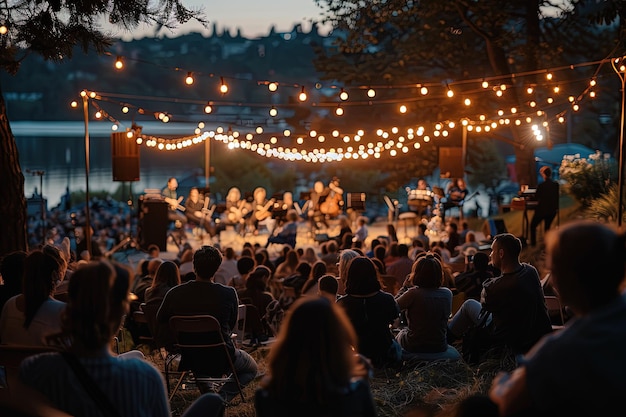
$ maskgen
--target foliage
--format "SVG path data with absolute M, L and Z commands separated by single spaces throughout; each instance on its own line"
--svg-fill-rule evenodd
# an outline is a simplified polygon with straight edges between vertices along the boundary
M 561 163 L 559 170 L 559 175 L 564 186 L 564 190 L 573 196 L 584 206 L 588 206 L 596 199 L 608 193 L 611 185 L 617 177 L 617 169 L 615 161 L 607 154 L 603 154 L 599 151 L 586 158 L 582 157 L 578 154 L 574 155 L 565 155 Z
M 502 181 L 507 179 L 505 162 L 503 157 L 496 147 L 493 141 L 480 138 L 469 138 L 468 154 L 469 184 L 475 187 L 482 183 L 489 190 L 494 190 L 499 186 Z
M 619 190 L 617 183 L 613 183 L 609 185 L 608 190 L 592 200 L 588 205 L 584 211 L 584 216 L 590 218 L 609 223 L 616 222 L 619 216 L 618 210 Z M 622 222 L 626 222 L 626 211 L 623 203 L 622 206 Z
M 0 38 L 0 67 L 11 74 L 16 73 L 25 57 L 30 54 L 40 55 L 44 60 L 58 62 L 71 58 L 77 46 L 87 53 L 91 48 L 101 55 L 112 42 L 111 37 L 99 26 L 103 18 L 116 26 L 129 29 L 143 22 L 163 27 L 168 27 L 194 19 L 204 23 L 203 14 L 185 7 L 180 0 L 160 0 L 156 6 L 149 0 L 132 1 L 126 0 L 85 0 L 49 1 L 32 0 L 1 2 L 0 11 L 4 32 Z M 0 196 L 4 203 L 0 208 L 0 256 L 11 251 L 27 249 L 26 232 L 26 203 L 24 195 L 24 177 L 21 171 L 17 147 L 9 122 L 4 97 L 0 95 L 0 153 L 2 160 L 0 164 L 0 177 L 5 181 Z
M 615 1 L 604 2 L 602 9 L 585 7 L 587 2 L 577 1 L 552 2 L 547 0 L 483 1 L 394 0 L 367 2 L 356 0 L 316 0 L 317 4 L 324 9 L 326 18 L 340 35 L 332 49 L 318 48 L 316 66 L 329 79 L 338 80 L 346 85 L 366 85 L 379 84 L 381 79 L 389 85 L 417 85 L 427 82 L 452 83 L 463 79 L 505 75 L 565 64 L 570 60 L 605 58 L 616 45 L 618 37 L 614 29 L 608 26 L 600 30 L 588 22 L 605 13 L 602 22 L 609 21 L 609 9 L 620 4 Z M 531 138 L 525 136 L 522 128 L 510 123 L 506 133 L 484 133 L 485 137 L 501 139 L 515 144 L 517 180 L 522 183 L 536 184 Z M 417 114 L 424 123 L 441 121 L 441 115 L 449 115 L 450 119 L 458 121 L 467 111 L 460 103 L 435 98 L 407 99 L 410 113 Z M 505 81 L 509 87 L 501 103 L 494 100 L 472 103 L 472 114 L 492 114 L 502 108 L 520 107 L 525 100 L 525 82 L 533 82 L 513 76 Z M 392 111 L 385 111 L 389 119 L 393 118 Z M 410 94 L 420 96 L 416 87 Z M 458 84 L 454 87 L 463 90 Z

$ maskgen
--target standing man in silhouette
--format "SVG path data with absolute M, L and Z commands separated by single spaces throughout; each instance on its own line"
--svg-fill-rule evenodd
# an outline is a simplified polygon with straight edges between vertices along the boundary
M 531 246 L 536 246 L 536 228 L 544 221 L 544 231 L 549 230 L 553 220 L 557 215 L 559 208 L 559 187 L 558 183 L 552 180 L 552 172 L 551 168 L 547 166 L 543 166 L 539 171 L 543 179 L 542 183 L 538 185 L 536 193 L 537 206 L 536 206 L 530 226 L 530 241 Z

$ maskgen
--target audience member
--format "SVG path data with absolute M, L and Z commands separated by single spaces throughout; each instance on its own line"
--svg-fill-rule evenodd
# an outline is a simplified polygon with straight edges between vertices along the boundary
M 409 258 L 408 254 L 409 252 L 409 247 L 405 244 L 398 244 L 398 257 L 393 263 L 387 264 L 386 269 L 386 274 L 395 277 L 397 284 L 397 288 L 401 287 L 404 283 L 408 275 L 412 272 L 413 260 Z
M 465 271 L 457 275 L 454 279 L 456 289 L 460 292 L 464 292 L 465 300 L 470 299 L 474 299 L 480 302 L 480 297 L 482 290 L 483 284 L 488 278 L 493 278 L 493 274 L 489 269 L 489 256 L 483 252 L 477 252 L 476 254 L 466 257 L 466 267 Z
M 185 315 L 206 314 L 214 316 L 220 323 L 223 336 L 234 364 L 241 385 L 245 386 L 255 378 L 257 371 L 257 365 L 253 358 L 246 352 L 236 348 L 230 336 L 237 323 L 239 301 L 235 289 L 212 281 L 222 261 L 222 256 L 218 249 L 211 246 L 203 246 L 195 252 L 193 261 L 196 279 L 172 288 L 166 295 L 157 314 L 157 322 L 161 331 L 169 332 L 169 318 L 175 315 Z M 228 401 L 238 394 L 238 389 L 235 382 L 228 382 L 222 386 L 219 393 Z
M 346 279 L 346 294 L 336 301 L 345 311 L 358 337 L 358 352 L 370 360 L 375 367 L 381 367 L 395 363 L 400 359 L 401 349 L 393 337 L 389 326 L 399 317 L 400 310 L 398 305 L 391 294 L 382 291 L 376 268 L 371 260 L 366 257 L 357 257 L 350 262 Z
M 23 292 L 7 300 L 0 315 L 0 343 L 17 345 L 38 346 L 45 346 L 49 344 L 47 337 L 60 332 L 61 328 L 61 316 L 66 304 L 53 298 L 54 290 L 58 279 L 64 273 L 66 265 L 60 255 L 55 256 L 49 251 L 36 250 L 29 253 L 24 260 Z
M 326 241 L 324 246 L 328 252 L 321 255 L 320 259 L 326 263 L 328 273 L 331 274 L 338 275 L 339 273 L 337 264 L 339 259 L 339 250 L 337 242 L 333 240 L 331 240 L 327 242 Z
M 246 281 L 250 273 L 255 268 L 256 264 L 255 259 L 247 256 L 241 256 L 237 261 L 237 274 L 230 278 L 227 285 L 233 287 L 238 291 L 246 288 Z
M 353 238 L 354 243 L 360 242 L 361 243 L 360 247 L 363 247 L 368 236 L 368 230 L 367 226 L 368 218 L 365 216 L 359 216 L 357 219 L 357 229 L 354 233 L 354 240 Z
M 561 331 L 546 336 L 527 353 L 521 361 L 521 366 L 510 374 L 501 374 L 496 377 L 490 392 L 491 399 L 497 404 L 501 416 L 520 415 L 555 415 L 588 416 L 614 415 L 622 406 L 622 396 L 626 391 L 626 360 L 622 350 L 626 340 L 626 297 L 622 291 L 625 276 L 626 236 L 615 229 L 602 224 L 583 221 L 569 224 L 546 236 L 547 253 L 553 279 L 562 302 L 576 314 Z
M 451 313 L 452 303 L 452 293 L 450 289 L 443 286 L 443 270 L 440 262 L 432 253 L 419 258 L 413 266 L 411 274 L 406 279 L 396 299 L 401 310 L 405 312 L 408 327 L 401 330 L 396 337 L 407 357 L 417 357 L 427 360 L 461 358 L 459 354 L 454 347 L 447 345 L 447 323 Z
M 41 354 L 29 357 L 21 364 L 20 377 L 25 385 L 39 392 L 57 408 L 76 416 L 99 415 L 107 414 L 96 394 L 90 392 L 79 375 L 86 374 L 110 403 L 108 415 L 131 416 L 152 416 L 170 417 L 170 409 L 164 382 L 159 370 L 148 362 L 133 355 L 114 356 L 110 349 L 113 337 L 118 331 L 124 316 L 128 313 L 129 277 L 121 267 L 115 268 L 106 261 L 90 263 L 79 267 L 73 275 L 69 285 L 67 308 L 63 317 L 63 337 L 71 342 L 66 352 Z M 223 416 L 223 405 L 214 393 L 198 398 L 183 416 L 199 415 Z
M 255 395 L 255 408 L 257 417 L 284 417 L 297 415 L 305 417 L 330 416 L 377 416 L 368 381 L 357 374 L 358 361 L 352 350 L 357 341 L 353 328 L 343 312 L 332 303 L 323 297 L 315 298 L 304 297 L 294 304 L 281 328 L 277 341 L 272 345 L 268 358 L 268 371 Z
M 229 246 L 224 249 L 224 258 L 217 271 L 214 277 L 214 282 L 219 284 L 228 285 L 229 281 L 233 276 L 237 275 L 237 257 L 234 248 Z
M 550 333 L 552 329 L 537 271 L 533 266 L 520 262 L 519 258 L 522 248 L 521 241 L 512 234 L 506 233 L 495 236 L 492 243 L 491 262 L 501 271 L 501 275 L 483 282 L 481 302 L 471 299 L 465 301 L 449 323 L 448 329 L 449 341 L 462 336 L 471 328 L 479 324 L 482 318 L 481 309 L 489 314 L 485 331 L 481 333 L 480 340 L 474 340 L 473 346 L 463 346 L 464 356 L 473 350 L 478 350 L 471 355 L 476 358 L 484 348 L 506 346 L 516 354 L 525 353 L 544 335 Z
M 24 264 L 25 259 L 28 254 L 24 251 L 15 251 L 9 253 L 3 257 L 0 263 L 0 278 L 2 282 L 0 286 L 0 312 L 8 299 L 20 294 L 22 292 Z
M 274 274 L 274 278 L 278 279 L 282 279 L 294 273 L 300 261 L 298 255 L 297 251 L 294 249 L 289 249 L 289 251 L 287 252 L 285 261 L 279 265 L 278 265 Z
M 311 273 L 308 279 L 305 283 L 302 289 L 302 294 L 312 296 L 317 294 L 317 284 L 320 278 L 327 273 L 326 265 L 323 261 L 319 260 L 312 265 Z
M 340 254 L 337 269 L 338 270 L 337 277 L 339 281 L 339 287 L 338 291 L 341 295 L 345 294 L 346 279 L 347 279 L 349 265 L 351 261 L 355 258 L 359 256 L 358 252 L 351 250 L 343 250 Z
M 318 291 L 317 293 L 319 296 L 327 298 L 330 302 L 336 302 L 337 298 L 338 290 L 338 282 L 337 278 L 330 274 L 326 274 L 319 278 L 317 283 Z
M 161 302 L 167 292 L 172 288 L 180 284 L 181 280 L 179 268 L 173 261 L 164 261 L 158 266 L 151 286 L 145 290 L 144 301 L 146 303 L 157 302 Z

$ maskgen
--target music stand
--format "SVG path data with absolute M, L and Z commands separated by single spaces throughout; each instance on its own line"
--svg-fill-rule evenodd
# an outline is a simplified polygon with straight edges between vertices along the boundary
M 356 211 L 366 211 L 365 205 L 366 193 L 347 193 L 347 208 Z

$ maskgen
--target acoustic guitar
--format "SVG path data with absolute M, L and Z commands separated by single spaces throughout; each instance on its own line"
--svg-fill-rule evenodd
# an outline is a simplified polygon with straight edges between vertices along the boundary
M 271 198 L 265 205 L 257 205 L 254 214 L 255 218 L 257 221 L 261 221 L 266 219 L 272 215 L 270 208 L 274 204 L 275 200 L 275 199 Z
M 177 199 L 170 198 L 166 197 L 164 197 L 164 199 L 169 205 L 170 210 L 177 210 L 177 209 L 184 212 L 186 208 L 180 204 L 182 202 L 183 198 L 182 196 Z

